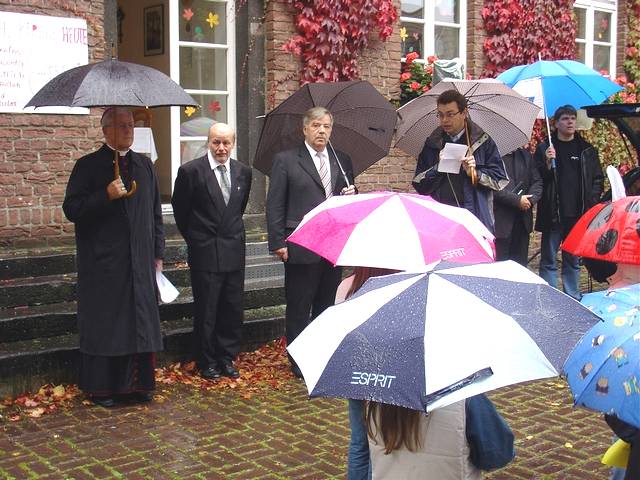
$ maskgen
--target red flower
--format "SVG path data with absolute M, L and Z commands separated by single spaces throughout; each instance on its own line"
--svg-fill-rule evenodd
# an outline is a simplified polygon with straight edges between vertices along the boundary
M 220 102 L 218 101 L 211 101 L 210 103 L 209 101 L 208 107 L 209 111 L 213 113 L 217 112 L 221 110 Z
M 631 47 L 628 47 L 626 52 L 628 57 L 633 57 L 638 53 L 638 49 L 634 46 L 629 46 Z
M 433 72 L 433 66 L 431 65 L 426 65 L 425 68 L 425 72 L 429 74 L 432 74 Z
M 411 73 L 409 72 L 405 72 L 401 74 L 400 79 L 403 82 L 411 78 Z
M 427 57 L 427 62 L 431 64 L 435 62 L 438 58 L 436 55 L 432 55 Z
M 419 89 L 420 87 L 420 83 L 414 81 L 408 86 L 414 91 Z
M 427 85 L 425 85 L 422 89 L 423 92 L 428 92 L 430 89 L 431 88 Z
M 411 63 L 418 58 L 419 58 L 419 54 L 416 52 L 411 52 L 406 55 L 406 64 L 410 64 Z

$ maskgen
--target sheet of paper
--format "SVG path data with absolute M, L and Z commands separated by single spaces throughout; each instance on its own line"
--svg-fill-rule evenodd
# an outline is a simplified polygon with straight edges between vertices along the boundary
M 166 278 L 162 272 L 156 271 L 156 280 L 160 297 L 163 303 L 169 303 L 175 300 L 178 296 L 179 292 L 171 282 Z
M 440 154 L 440 161 L 438 167 L 438 171 L 444 173 L 452 173 L 457 174 L 459 173 L 462 160 L 466 155 L 467 149 L 467 145 L 451 143 L 446 143 Z

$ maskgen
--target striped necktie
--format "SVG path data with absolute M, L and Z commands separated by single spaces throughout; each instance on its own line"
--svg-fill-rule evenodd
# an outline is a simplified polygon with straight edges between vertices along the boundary
M 325 191 L 326 198 L 330 198 L 333 194 L 332 190 L 330 173 L 324 158 L 320 152 L 316 152 L 316 156 L 319 162 L 319 173 L 321 181 Z
M 230 196 L 230 186 L 229 181 L 227 177 L 227 167 L 224 165 L 220 165 L 216 167 L 219 171 L 220 175 L 220 186 L 225 204 L 226 205 L 228 204 Z

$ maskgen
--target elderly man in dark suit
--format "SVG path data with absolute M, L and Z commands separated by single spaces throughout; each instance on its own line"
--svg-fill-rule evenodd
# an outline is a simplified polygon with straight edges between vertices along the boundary
M 505 188 L 494 193 L 495 234 L 496 238 L 496 253 L 498 261 L 511 259 L 527 267 L 528 259 L 529 238 L 533 228 L 533 207 L 539 200 L 542 194 L 543 182 L 533 158 L 529 151 L 524 148 L 520 148 L 502 157 L 509 180 L 509 182 Z
M 179 230 L 187 243 L 195 310 L 194 315 L 194 354 L 202 377 L 213 380 L 225 376 L 237 378 L 239 373 L 232 363 L 240 349 L 243 308 L 245 253 L 245 231 L 242 217 L 248 201 L 252 176 L 251 168 L 229 157 L 235 144 L 235 132 L 228 124 L 216 123 L 209 129 L 207 154 L 183 165 L 179 168 L 172 199 L 175 220 Z
M 76 162 L 68 182 L 63 207 L 66 217 L 75 224 L 78 275 L 77 286 L 77 311 L 80 351 L 80 388 L 98 405 L 111 408 L 119 398 L 145 402 L 151 400 L 154 387 L 155 352 L 163 349 L 156 292 L 156 271 L 162 271 L 164 244 L 161 206 L 157 180 L 151 160 L 129 149 L 133 142 L 134 122 L 131 109 L 111 107 L 104 111 L 101 122 L 105 143 L 100 149 L 81 158 Z M 115 151 L 118 152 L 120 176 L 114 180 Z M 127 193 L 135 179 L 137 190 L 132 194 Z
M 305 214 L 331 196 L 340 194 L 345 195 L 357 193 L 353 181 L 353 169 L 350 157 L 342 152 L 335 152 L 327 148 L 333 125 L 333 115 L 324 107 L 314 107 L 306 112 L 303 118 L 304 143 L 293 149 L 278 153 L 275 157 L 271 172 L 266 212 L 267 217 L 269 249 L 284 262 L 285 271 L 286 321 L 286 340 L 290 344 L 311 321 L 334 302 L 336 290 L 341 277 L 341 269 L 335 267 L 324 259 L 302 247 L 286 243 L 286 239 L 298 225 Z M 300 370 L 291 358 L 293 374 L 301 378 Z

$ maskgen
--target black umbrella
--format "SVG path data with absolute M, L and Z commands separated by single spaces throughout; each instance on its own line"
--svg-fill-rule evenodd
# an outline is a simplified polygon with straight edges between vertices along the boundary
M 24 107 L 62 106 L 75 107 L 99 107 L 112 106 L 135 107 L 186 106 L 199 106 L 181 87 L 165 74 L 151 67 L 127 62 L 123 62 L 113 59 L 77 67 L 63 72 L 44 85 Z M 116 180 L 119 176 L 118 154 L 114 151 L 114 173 Z M 136 182 L 132 181 L 128 197 L 136 191 Z
M 369 82 L 357 80 L 356 81 L 306 84 L 277 107 L 266 115 L 253 166 L 267 175 L 270 173 L 274 155 L 281 151 L 289 149 L 303 142 L 302 121 L 303 115 L 309 108 L 320 106 L 327 108 L 333 114 L 334 122 L 331 137 L 331 144 L 351 157 L 355 176 L 388 154 L 396 122 L 397 115 L 394 108 Z
M 63 72 L 44 85 L 24 107 L 56 106 L 85 107 L 123 106 L 134 107 L 189 106 L 197 107 L 199 105 L 181 87 L 165 74 L 153 68 L 142 65 L 112 59 L 78 67 Z

